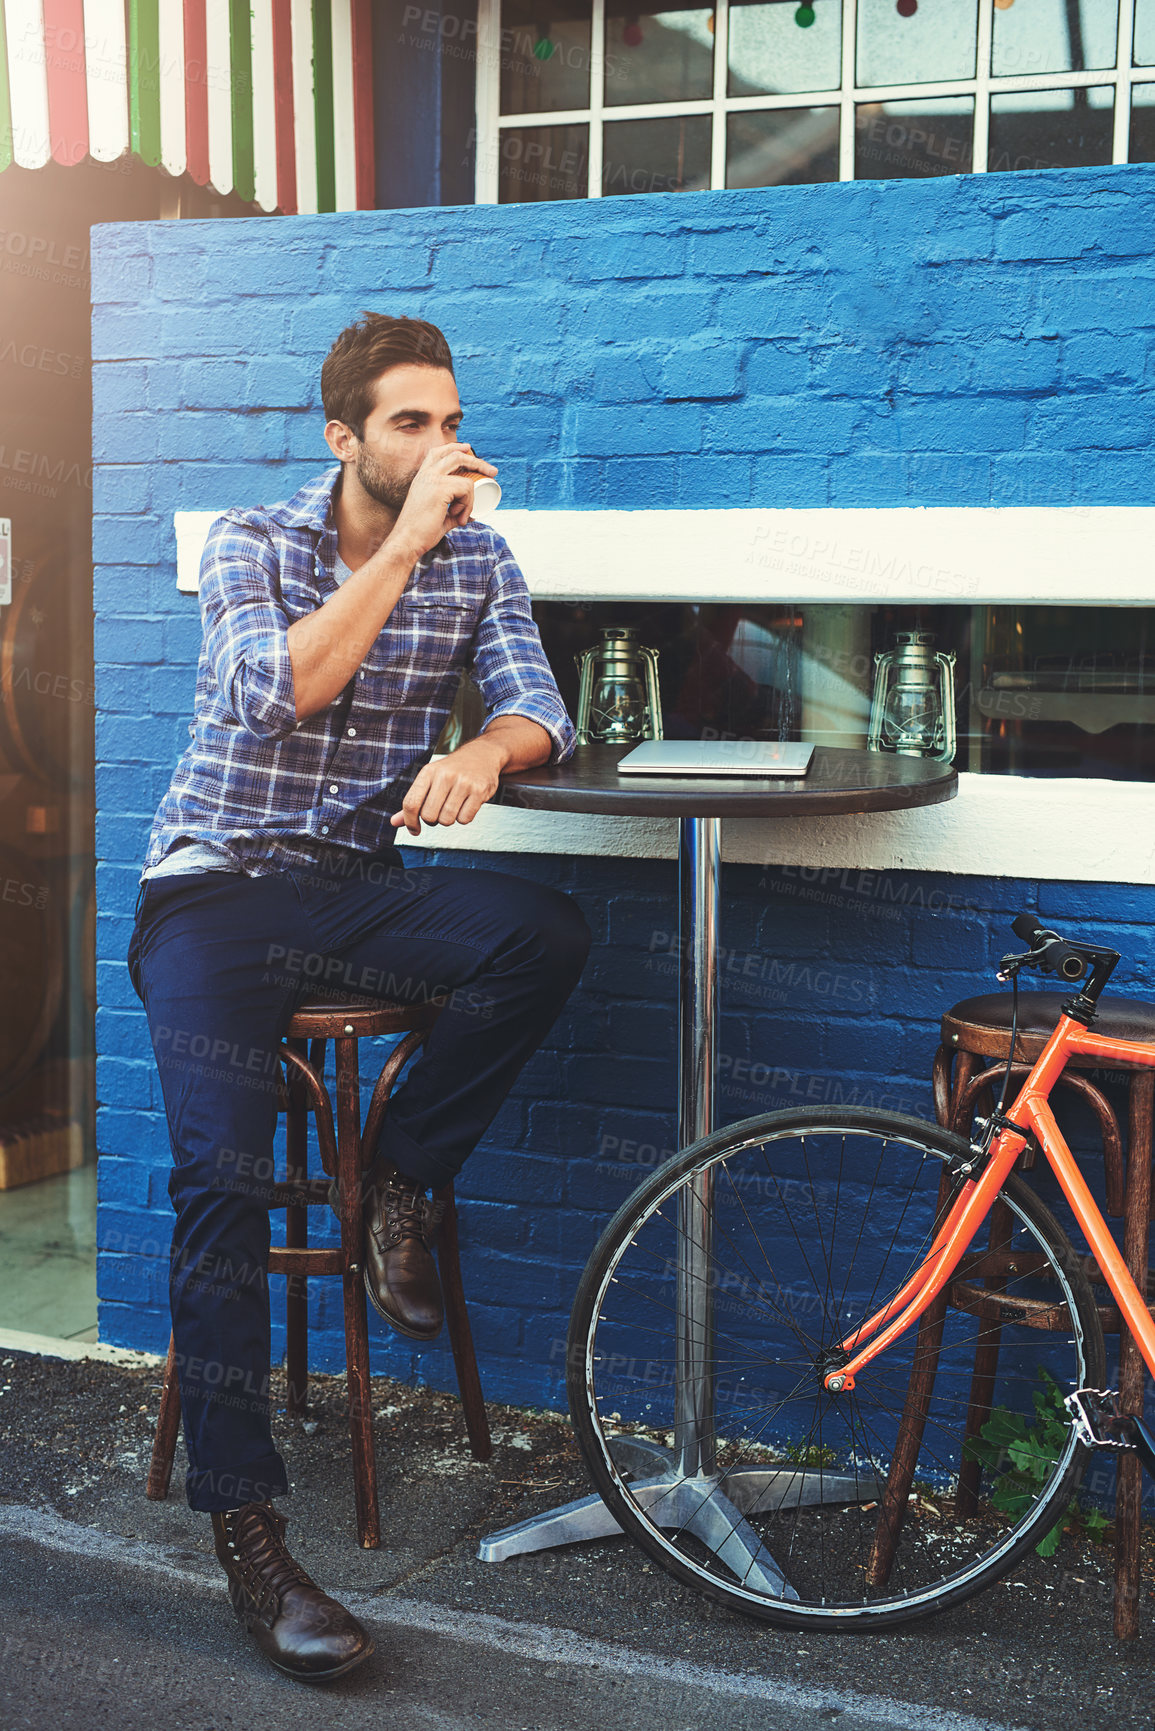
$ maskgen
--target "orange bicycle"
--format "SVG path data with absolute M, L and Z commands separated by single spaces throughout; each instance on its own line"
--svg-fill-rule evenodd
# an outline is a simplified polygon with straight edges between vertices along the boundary
M 1150 1372 L 1155 1375 L 1155 1325 L 1053 1116 L 1048 1099 L 1070 1055 L 1155 1068 L 1155 1045 L 1110 1038 L 1094 1031 L 1096 1004 L 1120 956 L 1108 948 L 1064 939 L 1024 913 L 1012 925 L 1027 950 L 1004 958 L 1000 977 L 1014 981 L 1028 968 L 1080 983 L 1009 1109 L 1004 1095 L 970 1140 L 909 1116 L 858 1110 L 780 1111 L 737 1122 L 682 1150 L 639 1186 L 610 1222 L 584 1270 L 571 1321 L 567 1367 L 571 1414 L 596 1487 L 623 1529 L 669 1572 L 728 1606 L 789 1627 L 880 1628 L 952 1607 L 997 1580 L 1066 1516 L 1092 1450 L 1135 1449 L 1155 1473 L 1155 1439 L 1140 1413 L 1124 1413 L 1105 1383 L 1105 1338 L 1084 1263 L 1050 1209 L 1012 1168 L 1029 1142 L 1047 1159 Z M 989 1215 L 986 1248 L 972 1248 Z

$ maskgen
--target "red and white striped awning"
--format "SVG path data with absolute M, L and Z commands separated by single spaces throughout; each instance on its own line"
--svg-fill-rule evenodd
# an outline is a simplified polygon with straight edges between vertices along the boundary
M 282 213 L 371 208 L 374 204 L 373 94 L 370 0 L 127 0 L 51 0 L 0 0 L 0 166 L 42 167 L 49 162 L 111 161 L 131 151 L 150 164 Z

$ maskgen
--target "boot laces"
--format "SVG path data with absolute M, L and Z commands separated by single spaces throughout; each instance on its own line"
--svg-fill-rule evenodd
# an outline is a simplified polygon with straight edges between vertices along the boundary
M 395 1171 L 385 1182 L 382 1188 L 384 1207 L 380 1237 L 392 1246 L 406 1238 L 414 1238 L 426 1243 L 428 1202 L 421 1188 Z
M 233 1554 L 247 1588 L 263 1610 L 272 1602 L 279 1603 L 287 1591 L 296 1585 L 315 1588 L 316 1584 L 285 1546 L 283 1537 L 285 1521 L 270 1504 L 248 1505 L 229 1520 L 229 1534 Z

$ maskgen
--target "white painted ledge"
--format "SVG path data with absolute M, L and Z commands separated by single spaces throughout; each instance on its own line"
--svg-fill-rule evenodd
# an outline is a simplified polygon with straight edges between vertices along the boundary
M 723 858 L 734 863 L 793 866 L 835 871 L 924 871 L 959 875 L 1145 884 L 1155 882 L 1155 790 L 1145 783 L 985 776 L 963 773 L 955 800 L 921 809 L 869 814 L 724 820 Z M 676 853 L 676 820 L 547 813 L 490 805 L 471 824 L 424 831 L 421 838 L 404 837 L 402 845 L 508 853 L 672 859 Z
M 902 507 L 874 509 L 514 510 L 499 512 L 493 525 L 511 545 L 535 598 L 628 599 L 854 603 L 911 602 L 971 604 L 1005 602 L 1077 605 L 1144 605 L 1155 599 L 1150 567 L 1155 507 Z M 219 511 L 175 512 L 178 590 L 195 594 L 205 537 Z
M 504 535 L 526 573 L 532 594 L 540 598 L 666 599 L 720 602 L 750 600 L 838 604 L 1028 602 L 1069 604 L 1144 603 L 1153 599 L 1148 557 L 1155 509 L 1146 507 L 905 508 L 827 509 L 769 509 L 553 512 L 516 510 L 498 514 L 494 525 Z

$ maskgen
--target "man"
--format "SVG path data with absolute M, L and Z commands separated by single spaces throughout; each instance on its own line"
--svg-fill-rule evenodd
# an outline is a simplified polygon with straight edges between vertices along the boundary
M 572 899 L 531 881 L 483 871 L 404 867 L 397 833 L 472 821 L 506 772 L 570 756 L 575 738 L 533 624 L 525 582 L 504 540 L 470 518 L 475 479 L 497 472 L 457 438 L 462 414 L 445 337 L 427 322 L 368 313 L 338 336 L 321 370 L 326 440 L 338 462 L 281 504 L 228 511 L 211 526 L 200 570 L 204 632 L 191 737 L 152 825 L 128 962 L 148 1016 L 172 1143 L 174 1224 L 170 1290 L 192 1508 L 209 1512 L 236 1613 L 274 1664 L 302 1679 L 335 1677 L 368 1657 L 373 1645 L 356 1620 L 314 1584 L 287 1551 L 274 1499 L 288 1490 L 284 1466 L 271 1441 L 267 1392 L 270 1346 L 267 1258 L 279 1040 L 304 989 L 335 976 L 344 988 L 445 1003 L 436 1025 L 393 1102 L 366 1188 L 366 1288 L 379 1313 L 406 1336 L 430 1340 L 442 1327 L 442 1297 L 427 1240 L 426 1190 L 455 1176 L 575 986 L 588 952 L 589 929 Z M 484 731 L 436 763 L 429 762 L 465 666 L 470 668 L 487 706 Z

